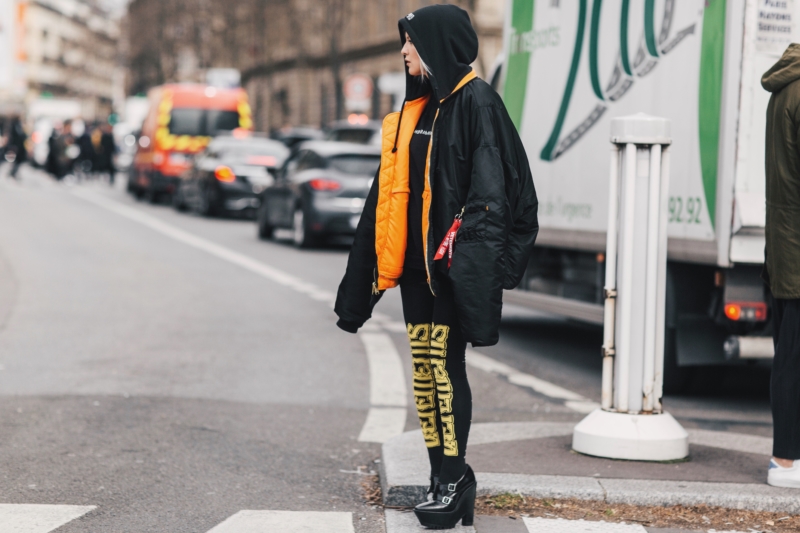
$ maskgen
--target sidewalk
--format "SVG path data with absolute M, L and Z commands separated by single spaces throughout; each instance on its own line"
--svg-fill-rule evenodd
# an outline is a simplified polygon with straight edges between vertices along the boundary
M 477 472 L 479 495 L 516 493 L 535 498 L 596 500 L 609 503 L 656 506 L 705 504 L 733 509 L 780 512 L 800 514 L 800 491 L 770 487 L 765 482 L 772 443 L 770 438 L 727 432 L 690 429 L 690 456 L 687 461 L 675 463 L 652 463 L 609 460 L 577 454 L 571 450 L 572 423 L 546 422 L 473 424 L 466 460 Z M 420 431 L 411 431 L 389 440 L 382 447 L 381 485 L 385 505 L 393 507 L 411 506 L 423 500 L 428 481 L 427 458 Z

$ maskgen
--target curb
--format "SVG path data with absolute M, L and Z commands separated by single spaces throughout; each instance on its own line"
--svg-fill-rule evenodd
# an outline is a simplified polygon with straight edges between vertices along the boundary
M 765 484 L 651 480 L 541 475 L 487 473 L 477 472 L 479 495 L 493 495 L 509 492 L 536 498 L 573 499 L 604 501 L 609 503 L 656 506 L 691 505 L 703 504 L 725 508 L 800 514 L 800 491 L 772 487 Z M 424 500 L 427 487 L 427 460 L 421 432 L 417 430 L 405 433 L 387 441 L 382 447 L 382 460 L 380 466 L 380 481 L 385 505 L 391 507 L 410 507 Z M 476 443 L 497 442 L 571 434 L 572 423 L 531 423 L 474 424 L 472 429 Z M 696 437 L 705 444 L 728 449 L 742 449 L 744 444 L 753 446 L 750 451 L 758 453 L 766 450 L 768 439 L 722 432 L 700 431 Z

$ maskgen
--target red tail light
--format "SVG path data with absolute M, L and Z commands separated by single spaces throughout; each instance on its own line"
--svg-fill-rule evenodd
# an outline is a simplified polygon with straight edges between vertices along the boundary
M 236 178 L 235 174 L 231 168 L 227 166 L 218 166 L 215 170 L 215 175 L 216 179 L 222 182 L 233 182 Z
M 331 191 L 340 189 L 341 187 L 340 183 L 334 180 L 318 178 L 319 179 L 313 179 L 309 181 L 309 185 L 313 190 L 322 191 Z
M 724 311 L 727 318 L 733 321 L 765 321 L 767 318 L 767 305 L 763 302 L 729 302 L 725 304 Z

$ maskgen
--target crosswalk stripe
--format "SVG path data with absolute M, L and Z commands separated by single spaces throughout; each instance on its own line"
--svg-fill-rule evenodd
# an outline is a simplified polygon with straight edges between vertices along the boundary
M 207 533 L 354 533 L 352 518 L 352 513 L 344 512 L 309 512 L 244 510 L 237 513 L 212 529 Z
M 643 526 L 636 524 L 626 524 L 590 521 L 578 520 L 552 519 L 525 517 L 523 520 L 529 532 L 544 533 L 647 533 L 647 531 Z
M 0 533 L 48 533 L 73 520 L 78 518 L 95 509 L 95 506 L 53 505 L 21 504 L 0 504 Z
M 376 333 L 362 332 L 360 336 L 367 354 L 370 376 L 370 399 L 371 407 L 358 438 L 359 442 L 376 442 L 381 443 L 404 432 L 406 419 L 407 392 L 401 357 L 391 337 L 385 333 Z
M 370 378 L 370 402 L 373 406 L 396 407 L 406 407 L 408 402 L 406 385 L 401 358 L 392 338 L 384 333 L 362 333 L 360 337 L 365 347 L 368 359 Z
M 418 520 L 413 512 L 407 511 L 405 512 L 392 509 L 385 509 L 386 533 L 421 533 L 428 531 L 420 525 Z M 454 529 L 448 530 L 454 533 L 476 533 L 475 528 L 471 526 L 465 527 L 459 523 Z

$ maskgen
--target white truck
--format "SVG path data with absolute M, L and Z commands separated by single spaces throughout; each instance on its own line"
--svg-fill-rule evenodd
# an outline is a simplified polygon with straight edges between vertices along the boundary
M 764 161 L 765 115 L 769 94 L 760 87 L 760 76 L 775 63 L 790 42 L 800 40 L 800 1 L 786 0 L 508 0 L 503 60 L 492 81 L 501 93 L 526 148 L 538 194 L 540 233 L 521 288 L 507 293 L 506 301 L 599 324 L 603 321 L 604 276 L 611 118 L 642 112 L 672 120 L 665 370 L 665 387 L 673 392 L 689 383 L 694 368 L 705 365 L 769 363 L 773 355 L 769 317 L 769 295 L 760 278 L 764 255 L 765 194 Z

